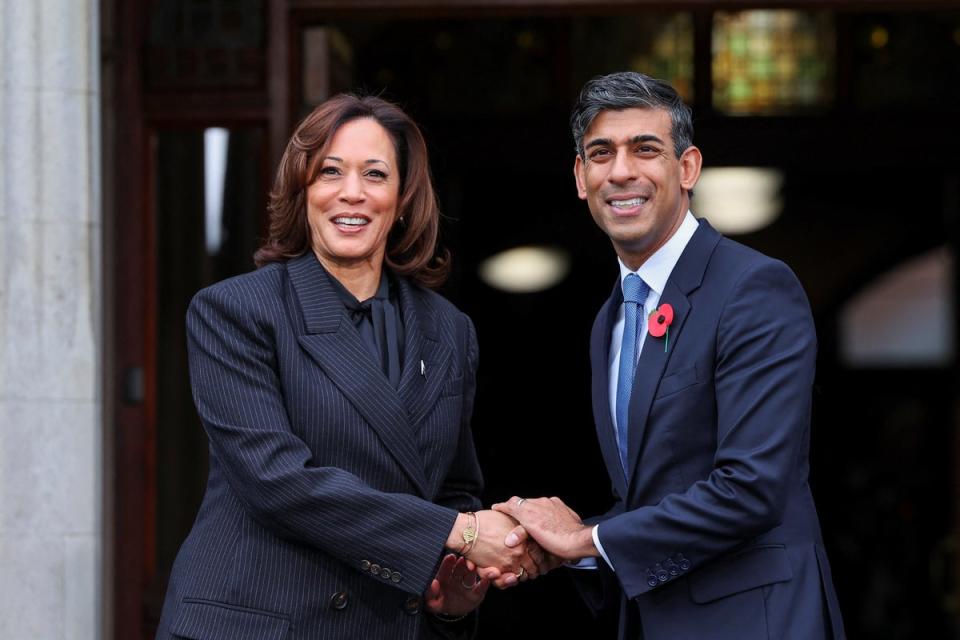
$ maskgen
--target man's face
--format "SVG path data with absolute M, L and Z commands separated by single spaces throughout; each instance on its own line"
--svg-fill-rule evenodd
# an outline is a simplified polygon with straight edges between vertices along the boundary
M 585 160 L 578 155 L 575 164 L 575 175 L 579 197 L 587 202 L 595 222 L 610 237 L 619 256 L 630 269 L 636 269 L 669 239 L 680 225 L 689 206 L 688 192 L 698 180 L 702 160 L 699 150 L 691 146 L 678 159 L 675 155 L 669 113 L 662 109 L 632 108 L 620 111 L 604 110 L 594 119 L 583 139 Z

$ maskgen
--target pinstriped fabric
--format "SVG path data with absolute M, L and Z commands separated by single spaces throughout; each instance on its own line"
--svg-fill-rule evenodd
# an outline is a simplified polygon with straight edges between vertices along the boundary
M 190 370 L 198 412 L 210 439 L 210 479 L 197 519 L 175 562 L 157 638 L 311 638 L 430 638 L 434 628 L 402 607 L 409 598 L 422 594 L 433 576 L 458 510 L 477 508 L 481 481 L 469 425 L 475 387 L 476 341 L 471 322 L 441 297 L 401 281 L 399 297 L 405 326 L 404 366 L 399 390 L 391 387 L 364 347 L 352 323 L 342 322 L 342 306 L 313 254 L 211 286 L 197 295 L 188 312 Z M 335 594 L 346 594 L 346 607 L 331 607 Z M 364 567 L 379 566 L 377 576 Z

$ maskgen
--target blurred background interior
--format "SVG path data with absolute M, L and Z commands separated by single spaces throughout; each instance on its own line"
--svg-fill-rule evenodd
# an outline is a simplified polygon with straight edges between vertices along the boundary
M 590 415 L 588 345 L 590 323 L 617 275 L 614 252 L 576 195 L 572 174 L 574 151 L 566 118 L 577 90 L 590 76 L 628 68 L 668 79 L 692 105 L 705 169 L 691 208 L 731 237 L 791 264 L 808 292 L 820 338 L 810 474 L 850 638 L 956 638 L 960 632 L 958 485 L 957 255 L 960 212 L 960 8 L 949 2 L 828 2 L 405 0 L 102 0 L 103 118 L 107 405 L 110 574 L 105 576 L 114 638 L 152 638 L 170 565 L 193 520 L 205 483 L 207 444 L 189 396 L 183 319 L 187 304 L 199 287 L 253 268 L 251 257 L 265 229 L 265 201 L 277 160 L 293 127 L 312 107 L 339 91 L 373 92 L 400 103 L 424 128 L 444 215 L 443 239 L 454 255 L 454 275 L 443 290 L 477 325 L 481 348 L 480 388 L 473 427 L 487 481 L 485 501 L 546 494 L 560 496 L 585 516 L 605 511 L 611 501 Z M 611 636 L 610 619 L 591 620 L 562 571 L 505 593 L 491 593 L 482 613 L 481 637 Z

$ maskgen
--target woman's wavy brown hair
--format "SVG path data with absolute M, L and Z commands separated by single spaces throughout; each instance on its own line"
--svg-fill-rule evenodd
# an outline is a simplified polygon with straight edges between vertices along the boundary
M 311 236 L 307 217 L 306 190 L 316 178 L 322 164 L 319 159 L 323 157 L 336 131 L 345 123 L 358 118 L 372 118 L 385 128 L 393 141 L 399 166 L 400 180 L 397 220 L 388 234 L 385 262 L 395 273 L 409 277 L 425 286 L 436 287 L 445 282 L 449 269 L 449 253 L 437 247 L 439 208 L 430 176 L 426 144 L 418 127 L 399 107 L 378 97 L 340 94 L 321 104 L 300 123 L 288 143 L 279 165 L 269 201 L 269 233 L 264 245 L 253 255 L 257 268 L 272 262 L 283 262 L 311 250 Z

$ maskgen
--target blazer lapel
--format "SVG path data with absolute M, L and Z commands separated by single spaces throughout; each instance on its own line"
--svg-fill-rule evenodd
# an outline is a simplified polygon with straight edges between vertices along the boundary
M 287 269 L 303 316 L 305 332 L 298 337 L 299 343 L 377 433 L 387 449 L 395 458 L 421 493 L 426 496 L 427 484 L 422 461 L 411 437 L 413 432 L 403 402 L 375 362 L 353 325 L 343 321 L 344 317 L 342 304 L 326 273 L 311 252 L 287 262 Z M 412 332 L 407 329 L 406 338 L 410 342 Z
M 622 292 L 618 278 L 611 294 L 599 313 L 595 321 L 591 337 L 592 397 L 595 422 L 602 454 L 610 476 L 620 497 L 626 497 L 626 480 L 620 460 L 616 432 L 610 410 L 609 393 L 609 357 L 611 334 L 622 299 Z
M 399 395 L 405 407 L 411 424 L 418 425 L 435 404 L 447 375 L 452 356 L 451 347 L 440 340 L 435 315 L 427 306 L 411 284 L 398 277 L 400 302 L 403 316 L 405 339 L 402 371 L 399 390 Z
M 633 480 L 639 459 L 654 397 L 672 353 L 683 348 L 682 330 L 691 308 L 688 296 L 700 286 L 709 259 L 721 237 L 705 220 L 701 219 L 698 228 L 683 251 L 667 282 L 659 304 L 669 304 L 673 307 L 674 319 L 669 328 L 669 345 L 664 338 L 658 339 L 648 335 L 642 349 L 635 374 L 629 409 L 628 458 L 628 484 Z M 646 322 L 642 330 L 646 331 Z

